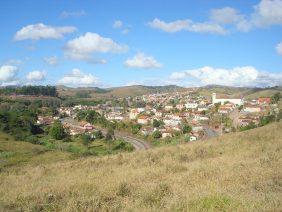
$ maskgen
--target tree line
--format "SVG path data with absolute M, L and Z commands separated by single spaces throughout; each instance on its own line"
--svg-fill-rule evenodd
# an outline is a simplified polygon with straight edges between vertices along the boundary
M 57 90 L 55 86 L 34 86 L 30 85 L 28 86 L 24 86 L 20 87 L 10 86 L 4 87 L 0 89 L 0 94 L 3 95 L 25 95 L 42 96 L 46 96 L 57 97 L 58 95 Z

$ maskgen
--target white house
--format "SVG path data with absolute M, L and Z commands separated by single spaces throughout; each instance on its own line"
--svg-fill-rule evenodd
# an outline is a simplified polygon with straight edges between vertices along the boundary
M 197 137 L 195 136 L 190 136 L 190 139 L 188 140 L 192 141 L 196 141 L 197 139 Z
M 193 102 L 189 102 L 185 104 L 185 107 L 188 109 L 194 109 L 198 107 L 198 103 Z
M 261 107 L 259 106 L 253 106 L 249 105 L 251 106 L 247 106 L 244 108 L 244 112 L 254 113 L 258 113 L 262 111 Z
M 222 105 L 226 102 L 230 102 L 236 105 L 240 105 L 239 106 L 244 104 L 244 100 L 241 98 L 230 98 L 226 96 L 221 97 L 217 97 L 217 95 L 218 94 L 214 93 L 212 95 L 212 104 L 219 103 Z

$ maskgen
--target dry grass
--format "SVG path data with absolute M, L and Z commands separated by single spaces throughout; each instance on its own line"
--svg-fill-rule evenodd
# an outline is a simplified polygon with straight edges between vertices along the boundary
M 154 211 L 158 210 L 175 211 L 281 211 L 282 187 L 281 159 L 282 139 L 282 123 L 275 123 L 264 127 L 240 133 L 226 135 L 209 141 L 171 147 L 163 147 L 141 152 L 128 153 L 98 158 L 77 159 L 72 161 L 56 162 L 44 165 L 26 164 L 20 167 L 11 167 L 0 174 L 0 210 L 9 211 L 19 210 L 34 211 L 42 210 L 47 211 L 59 210 L 66 211 L 106 211 L 111 210 L 124 211 Z

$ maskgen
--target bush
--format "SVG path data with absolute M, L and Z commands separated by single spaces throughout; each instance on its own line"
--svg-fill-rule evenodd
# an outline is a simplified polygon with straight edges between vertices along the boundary
M 31 136 L 27 136 L 25 139 L 25 141 L 27 141 L 31 143 L 36 144 L 38 143 L 38 137 L 34 135 L 29 135 Z
M 52 126 L 49 133 L 50 133 L 51 137 L 57 140 L 61 140 L 61 139 L 65 138 L 66 134 L 62 125 L 60 121 L 55 121 Z
M 162 135 L 160 131 L 159 130 L 155 130 L 157 131 L 154 131 L 152 135 L 154 139 L 155 138 L 156 139 L 161 138 Z

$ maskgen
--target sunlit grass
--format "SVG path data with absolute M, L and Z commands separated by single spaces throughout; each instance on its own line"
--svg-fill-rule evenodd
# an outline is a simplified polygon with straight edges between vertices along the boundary
M 71 160 L 58 161 L 42 165 L 31 160 L 27 163 L 4 169 L 0 175 L 0 196 L 1 210 L 39 210 L 52 211 L 56 210 L 73 211 L 106 211 L 110 210 L 133 211 L 153 211 L 158 210 L 177 211 L 281 211 L 281 177 L 282 123 L 274 123 L 264 127 L 234 134 L 232 133 L 203 142 L 198 142 L 174 146 L 155 148 L 151 150 L 98 157 L 90 157 Z

